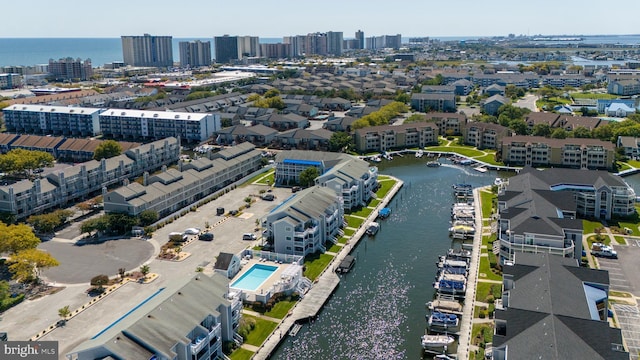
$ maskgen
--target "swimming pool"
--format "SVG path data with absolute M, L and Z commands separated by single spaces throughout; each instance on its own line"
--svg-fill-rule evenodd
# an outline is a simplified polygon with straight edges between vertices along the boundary
M 279 267 L 260 264 L 255 264 L 238 279 L 231 284 L 229 287 L 239 289 L 253 291 L 257 290 L 262 284 L 266 280 L 279 268 Z

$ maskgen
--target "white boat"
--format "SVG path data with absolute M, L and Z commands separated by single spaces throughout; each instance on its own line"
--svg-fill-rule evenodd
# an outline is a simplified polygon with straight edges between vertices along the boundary
M 499 186 L 506 185 L 508 181 L 507 179 L 499 178 L 499 177 L 494 180 L 494 185 Z
M 489 170 L 486 167 L 482 166 L 477 166 L 479 167 L 475 167 L 474 170 L 475 170 L 482 173 L 485 173 Z
M 424 151 L 423 150 L 419 150 L 415 153 L 415 157 L 417 158 L 421 158 L 424 154 Z
M 367 235 L 372 236 L 374 236 L 378 231 L 380 227 L 380 224 L 376 222 L 371 222 L 367 228 L 366 231 Z
M 381 162 L 381 158 L 379 156 L 375 156 L 371 158 L 371 161 L 376 163 L 380 163 Z
M 446 335 L 423 335 L 421 338 L 421 343 L 424 349 L 438 349 L 443 348 L 452 344 L 456 340 L 452 336 Z
M 463 308 L 461 304 L 457 301 L 453 300 L 447 300 L 437 299 L 427 303 L 429 310 L 433 311 L 437 311 L 447 313 L 462 313 Z
M 440 162 L 436 161 L 430 161 L 425 164 L 429 167 L 439 167 L 441 165 Z

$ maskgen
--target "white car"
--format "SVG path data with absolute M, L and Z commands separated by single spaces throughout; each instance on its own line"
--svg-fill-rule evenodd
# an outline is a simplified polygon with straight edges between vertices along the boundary
M 189 228 L 184 231 L 184 234 L 191 235 L 197 235 L 199 234 L 201 230 L 197 228 Z

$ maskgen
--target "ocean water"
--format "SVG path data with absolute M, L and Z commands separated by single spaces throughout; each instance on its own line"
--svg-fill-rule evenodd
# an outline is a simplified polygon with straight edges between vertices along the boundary
M 120 38 L 0 38 L 0 66 L 45 64 L 51 59 L 58 59 L 68 57 L 87 59 L 91 59 L 94 68 L 115 61 L 122 61 L 123 57 Z M 598 35 L 596 36 L 581 36 L 585 39 L 581 43 L 590 44 L 640 44 L 640 35 Z M 179 53 L 178 42 L 183 41 L 201 40 L 201 41 L 212 41 L 212 53 L 215 45 L 212 37 L 208 38 L 173 38 L 173 45 L 174 61 L 179 61 Z M 457 41 L 478 39 L 477 36 L 462 36 L 458 37 L 432 37 L 443 41 Z M 282 38 L 260 38 L 260 43 L 273 43 L 282 42 Z M 408 37 L 403 37 L 403 42 L 408 42 Z

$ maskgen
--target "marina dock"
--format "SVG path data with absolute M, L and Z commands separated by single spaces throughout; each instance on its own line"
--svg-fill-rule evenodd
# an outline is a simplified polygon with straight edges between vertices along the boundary
M 376 219 L 378 215 L 378 210 L 385 207 L 402 187 L 404 183 L 400 179 L 394 178 L 396 183 L 386 196 L 371 213 L 367 219 L 336 256 L 314 283 L 312 287 L 279 324 L 261 346 L 256 351 L 252 359 L 257 360 L 269 359 L 272 353 L 278 346 L 283 339 L 295 326 L 298 330 L 295 334 L 300 330 L 297 325 L 315 318 L 326 302 L 338 286 L 340 279 L 335 270 L 340 263 L 349 255 L 364 235 L 368 224 Z

